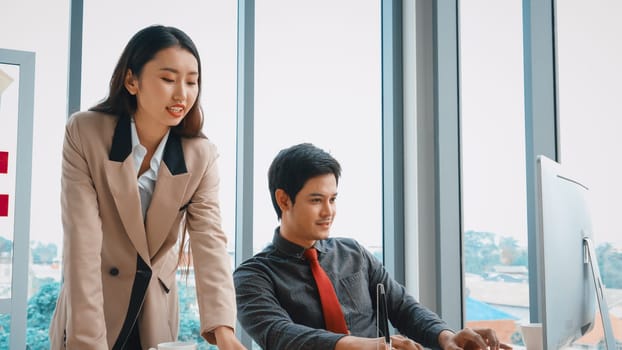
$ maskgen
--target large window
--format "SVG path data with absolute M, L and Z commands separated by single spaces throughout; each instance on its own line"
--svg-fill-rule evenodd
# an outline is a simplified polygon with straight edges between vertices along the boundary
M 339 184 L 338 213 L 331 235 L 354 237 L 380 257 L 382 253 L 381 117 L 380 4 L 376 1 L 333 1 L 325 0 L 305 3 L 282 0 L 256 2 L 255 109 L 254 252 L 272 241 L 273 232 L 278 223 L 271 201 L 267 181 L 267 171 L 270 163 L 279 150 L 301 142 L 310 142 L 330 152 L 342 165 L 342 178 Z
M 253 252 L 270 242 L 277 223 L 267 186 L 267 167 L 280 149 L 302 142 L 311 142 L 331 152 L 342 164 L 343 175 L 339 185 L 338 212 L 331 235 L 356 238 L 380 258 L 382 251 L 381 1 L 327 0 L 305 3 L 282 0 L 264 0 L 255 2 L 255 58 Z M 461 193 L 465 286 L 466 326 L 492 326 L 506 342 L 521 343 L 515 324 L 529 320 L 524 104 L 523 87 L 522 1 L 477 0 L 459 3 Z M 622 47 L 618 43 L 622 27 L 616 16 L 622 9 L 617 0 L 600 0 L 590 6 L 576 0 L 555 2 L 560 162 L 575 168 L 591 189 L 596 247 L 614 327 L 622 335 L 622 244 L 615 220 L 622 208 L 615 199 L 622 196 L 617 156 L 622 144 L 617 134 L 622 128 L 617 101 L 620 94 Z M 202 102 L 206 113 L 205 133 L 218 147 L 220 154 L 222 220 L 233 264 L 235 237 L 237 6 L 236 1 L 202 2 L 183 0 L 174 4 L 185 13 L 176 17 L 169 1 L 84 1 L 81 109 L 87 109 L 106 95 L 109 78 L 124 45 L 137 30 L 151 24 L 174 25 L 186 31 L 197 43 L 204 66 Z M 29 347 L 47 349 L 47 323 L 55 300 L 45 296 L 58 292 L 62 243 L 59 200 L 61 153 L 67 106 L 67 74 L 70 0 L 55 2 L 53 6 L 31 0 L 23 0 L 2 7 L 1 35 L 0 48 L 35 52 L 36 65 L 30 235 L 29 298 L 34 310 L 48 310 L 44 318 L 32 313 L 28 321 Z M 183 316 L 181 336 L 199 339 L 193 279 L 180 282 Z M 9 226 L 0 222 L 0 286 L 6 280 L 2 246 L 15 238 Z M 0 174 L 0 191 L 12 185 L 13 158 L 8 159 L 7 174 Z M 583 346 L 597 346 L 603 334 L 597 326 L 593 336 L 581 340 Z M 14 154 L 10 140 L 0 140 L 0 164 L 5 150 Z M 0 327 L 0 349 L 8 339 L 6 328 Z M 1 69 L 15 76 L 13 68 L 0 65 Z M 14 292 L 0 288 L 0 298 Z M 200 348 L 209 347 L 201 340 Z
M 527 258 L 527 223 L 526 206 L 524 105 L 523 88 L 522 1 L 477 1 L 460 2 L 460 73 L 462 167 L 463 237 L 466 325 L 471 326 L 489 326 L 495 329 L 504 342 L 519 343 L 516 322 L 529 321 L 529 304 Z
M 622 236 L 619 231 L 619 218 L 622 211 L 622 184 L 620 177 L 622 167 L 619 157 L 619 151 L 622 147 L 622 122 L 619 99 L 622 94 L 621 79 L 622 46 L 619 41 L 622 31 L 619 15 L 622 11 L 622 3 L 614 0 L 603 0 L 588 4 L 581 1 L 556 1 L 558 89 L 560 137 L 560 161 L 574 171 L 590 188 L 593 232 L 597 254 L 614 331 L 619 342 L 622 338 Z M 602 341 L 602 328 L 596 326 L 591 335 L 580 340 L 581 345 L 596 346 Z

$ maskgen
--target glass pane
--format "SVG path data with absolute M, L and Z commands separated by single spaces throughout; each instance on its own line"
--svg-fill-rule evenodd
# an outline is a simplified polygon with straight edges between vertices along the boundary
M 11 298 L 12 284 L 14 221 L 14 210 L 16 175 L 17 130 L 19 95 L 19 66 L 6 64 L 0 64 L 0 181 L 0 299 Z
M 505 1 L 479 0 L 460 3 L 461 122 L 463 205 L 463 228 L 466 324 L 471 327 L 488 326 L 494 328 L 503 342 L 522 344 L 516 322 L 529 321 L 529 303 L 527 257 L 527 230 L 525 164 L 522 23 L 522 1 Z
M 622 46 L 618 43 L 622 32 L 622 24 L 619 20 L 619 15 L 622 11 L 622 3 L 615 0 L 603 0 L 587 3 L 575 0 L 556 2 L 558 90 L 560 137 L 560 161 L 572 170 L 590 189 L 593 235 L 600 269 L 611 319 L 618 342 L 622 340 L 622 238 L 619 232 L 619 218 L 622 211 L 622 204 L 618 199 L 622 194 L 622 185 L 619 179 L 622 169 L 619 159 L 619 151 L 622 147 L 619 97 L 622 95 L 620 62 L 622 62 Z M 598 318 L 593 331 L 575 343 L 587 347 L 597 347 L 603 338 L 602 327 Z
M 284 0 L 257 1 L 256 8 L 255 128 L 254 252 L 258 251 L 271 241 L 274 230 L 279 225 L 268 191 L 267 171 L 270 163 L 279 150 L 301 142 L 310 142 L 328 151 L 341 163 L 343 171 L 339 184 L 338 214 L 331 231 L 332 236 L 354 237 L 380 257 L 382 252 L 381 120 L 380 3 L 375 1 L 337 1 L 293 2 Z
M 202 84 L 201 101 L 205 115 L 204 134 L 217 145 L 220 156 L 218 162 L 221 180 L 220 187 L 220 199 L 223 229 L 227 235 L 232 269 L 234 264 L 235 184 L 236 73 L 237 27 L 237 3 L 233 1 L 209 1 L 201 2 L 186 0 L 176 2 L 174 8 L 185 9 L 183 16 L 171 15 L 171 1 L 120 1 L 104 2 L 88 0 L 84 5 L 84 28 L 82 109 L 87 109 L 106 96 L 110 77 L 120 54 L 132 35 L 148 25 L 160 24 L 178 27 L 190 36 L 198 48 L 202 65 Z M 200 349 L 211 348 L 199 335 L 199 320 L 192 266 L 188 277 L 180 273 L 178 281 L 181 313 L 180 339 L 192 338 L 200 342 Z M 114 18 L 114 26 L 110 26 L 110 18 Z

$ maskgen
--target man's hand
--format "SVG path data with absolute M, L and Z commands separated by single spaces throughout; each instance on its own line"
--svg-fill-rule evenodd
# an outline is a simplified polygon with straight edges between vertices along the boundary
M 456 333 L 449 331 L 443 331 L 439 336 L 439 342 L 443 350 L 508 350 L 512 349 L 509 345 L 499 342 L 494 330 L 487 328 L 478 328 L 476 329 L 466 328 Z M 336 345 L 335 350 L 418 350 L 422 350 L 425 348 L 411 339 L 401 335 L 391 335 L 391 348 L 385 343 L 384 338 L 366 338 L 351 336 L 346 336 L 340 339 Z
M 401 335 L 393 335 L 391 337 L 392 347 L 385 343 L 385 338 L 366 338 L 351 336 L 342 337 L 336 344 L 335 350 L 423 350 L 424 348 L 419 344 L 408 338 Z
M 401 350 L 409 350 L 413 349 L 420 350 L 424 350 L 424 347 L 411 339 L 401 335 L 392 335 L 391 338 L 392 345 L 392 349 Z
M 335 346 L 335 350 L 389 350 L 388 347 L 384 346 L 384 338 L 367 338 L 352 336 L 348 335 L 339 339 Z
M 479 328 L 475 329 L 469 328 L 465 328 L 456 333 L 448 331 L 443 331 L 439 336 L 439 342 L 443 350 L 474 350 L 478 349 L 483 350 L 487 350 L 512 349 L 509 345 L 501 343 L 499 341 L 494 330 L 489 328 Z

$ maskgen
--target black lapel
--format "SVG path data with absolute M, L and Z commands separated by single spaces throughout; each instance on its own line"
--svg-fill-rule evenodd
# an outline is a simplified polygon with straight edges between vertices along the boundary
M 185 162 L 183 150 L 181 142 L 181 137 L 177 134 L 171 129 L 164 151 L 163 157 L 163 161 L 167 166 L 172 175 L 177 175 L 187 173 L 186 163 Z
M 124 350 L 129 337 L 133 328 L 139 326 L 137 322 L 144 300 L 146 293 L 152 274 L 151 268 L 141 259 L 140 255 L 137 255 L 137 261 L 136 274 L 131 292 L 130 301 L 122 328 L 112 349 L 115 350 Z
M 132 150 L 131 129 L 130 125 L 131 121 L 130 117 L 126 116 L 120 116 L 118 120 L 113 137 L 111 149 L 109 155 L 109 160 L 113 161 L 122 162 L 131 154 Z M 171 130 L 164 150 L 163 159 L 172 175 L 177 175 L 187 173 L 187 169 L 186 165 L 180 136 Z
M 115 129 L 113 137 L 111 149 L 109 155 L 109 160 L 113 161 L 122 162 L 131 154 L 132 148 L 131 134 L 131 130 L 130 126 L 131 120 L 129 116 L 119 116 Z

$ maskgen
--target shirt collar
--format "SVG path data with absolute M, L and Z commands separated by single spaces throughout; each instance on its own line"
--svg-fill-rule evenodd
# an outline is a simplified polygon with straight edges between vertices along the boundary
M 170 128 L 160 142 L 151 159 L 150 164 L 150 168 L 154 173 L 157 179 L 159 167 L 163 157 L 165 147 L 170 133 Z M 146 153 L 146 149 L 140 142 L 137 132 L 135 122 L 133 117 L 131 120 L 131 130 L 132 152 L 138 152 L 142 161 Z M 135 164 L 136 170 L 138 173 L 141 163 Z
M 305 248 L 294 243 L 289 241 L 281 236 L 280 231 L 280 227 L 276 227 L 273 238 L 273 244 L 276 248 L 276 249 L 289 256 L 295 257 L 302 260 Z M 314 246 L 320 255 L 327 252 L 327 248 L 326 244 L 324 240 L 319 240 L 315 242 Z

